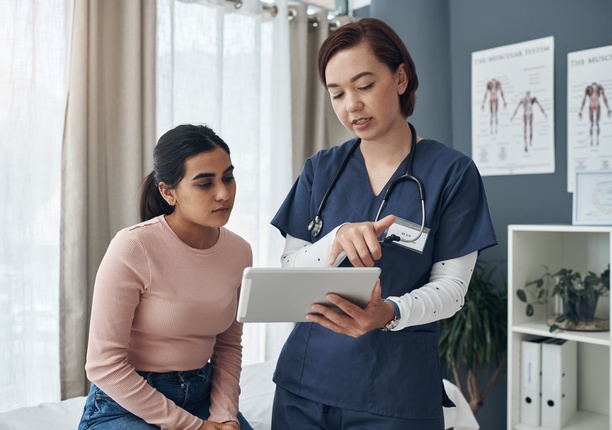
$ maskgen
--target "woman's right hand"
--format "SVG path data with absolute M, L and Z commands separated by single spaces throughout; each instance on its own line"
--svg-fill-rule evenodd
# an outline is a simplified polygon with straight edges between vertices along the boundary
M 208 420 L 205 420 L 201 426 L 200 426 L 199 430 L 239 430 L 238 424 L 233 422 L 225 423 L 221 423 Z
M 378 238 L 383 232 L 395 222 L 395 215 L 389 215 L 375 222 L 348 223 L 340 227 L 337 232 L 331 249 L 330 258 L 330 265 L 333 265 L 340 253 L 344 251 L 354 267 L 372 267 L 375 261 L 382 257 L 381 247 Z

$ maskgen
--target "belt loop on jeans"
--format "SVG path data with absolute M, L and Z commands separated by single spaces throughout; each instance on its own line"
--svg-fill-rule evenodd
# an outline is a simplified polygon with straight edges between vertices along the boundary
M 185 373 L 183 371 L 179 371 L 178 370 L 177 375 L 180 381 L 182 387 L 183 386 L 185 385 Z

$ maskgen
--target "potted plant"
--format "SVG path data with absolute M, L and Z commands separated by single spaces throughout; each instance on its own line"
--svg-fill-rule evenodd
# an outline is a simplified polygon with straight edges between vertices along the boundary
M 526 315 L 531 317 L 534 313 L 533 304 L 547 304 L 548 309 L 547 322 L 552 332 L 558 329 L 594 331 L 609 330 L 609 320 L 595 318 L 595 311 L 600 297 L 609 295 L 610 275 L 609 265 L 602 273 L 596 274 L 590 270 L 585 277 L 571 269 L 563 268 L 553 274 L 544 265 L 545 272 L 538 278 L 526 283 L 524 289 L 517 289 L 517 297 L 526 304 Z
M 507 341 L 507 288 L 500 289 L 492 280 L 497 267 L 478 260 L 466 294 L 464 307 L 451 318 L 440 321 L 441 329 L 439 344 L 439 353 L 441 358 L 452 372 L 454 383 L 468 400 L 472 412 L 476 413 L 484 403 L 484 399 L 505 367 L 506 363 Z M 487 380 L 482 387 L 478 382 L 478 376 L 486 375 Z M 466 384 L 461 381 L 460 374 L 466 374 Z

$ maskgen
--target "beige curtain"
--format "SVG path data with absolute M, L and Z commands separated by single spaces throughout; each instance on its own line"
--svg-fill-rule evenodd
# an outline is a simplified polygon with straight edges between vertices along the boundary
M 86 394 L 88 383 L 84 371 L 88 331 L 89 312 L 94 280 L 99 263 L 111 239 L 118 230 L 137 222 L 140 180 L 151 170 L 153 148 L 155 144 L 155 2 L 148 0 L 75 0 L 68 99 L 62 159 L 61 267 L 60 272 L 60 338 L 62 399 Z
M 251 244 L 254 255 L 253 265 L 257 267 L 279 266 L 285 239 L 269 224 L 292 184 L 291 161 L 291 121 L 289 31 L 287 0 L 274 0 L 278 11 L 274 16 L 262 8 L 261 0 L 242 0 L 242 6 L 237 10 L 231 2 L 211 1 L 157 0 L 157 124 L 158 134 L 179 123 L 207 123 L 230 145 L 233 164 L 236 168 L 237 192 L 234 209 L 226 227 L 240 235 Z M 286 324 L 245 324 L 243 338 L 243 364 L 276 359 L 291 327 Z
M 304 160 L 319 150 L 340 144 L 353 137 L 339 122 L 331 106 L 328 94 L 321 84 L 318 76 L 317 61 L 318 49 L 333 29 L 333 25 L 340 25 L 349 21 L 350 17 L 339 17 L 330 22 L 327 17 L 327 11 L 320 11 L 313 15 L 307 15 L 307 4 L 291 5 L 290 12 L 290 31 L 292 106 L 293 175 L 296 179 L 302 169 Z
M 68 62 L 73 0 L 49 0 L 41 1 L 1 0 L 0 6 L 0 179 L 4 185 L 2 196 L 4 204 L 0 206 L 0 364 L 0 412 L 41 403 L 57 401 L 59 392 L 59 337 L 58 314 L 59 275 L 60 177 L 61 153 L 68 88 Z

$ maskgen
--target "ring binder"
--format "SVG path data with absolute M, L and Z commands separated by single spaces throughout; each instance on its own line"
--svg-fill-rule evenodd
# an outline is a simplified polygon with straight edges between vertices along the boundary
M 530 340 L 523 340 L 521 343 L 521 382 L 520 391 L 521 395 L 520 412 L 520 423 L 536 426 L 540 426 L 541 422 L 541 344 L 550 338 L 543 337 Z
M 542 381 L 541 426 L 552 429 L 561 429 L 575 413 L 577 409 L 577 342 L 560 339 L 550 339 L 542 344 Z

